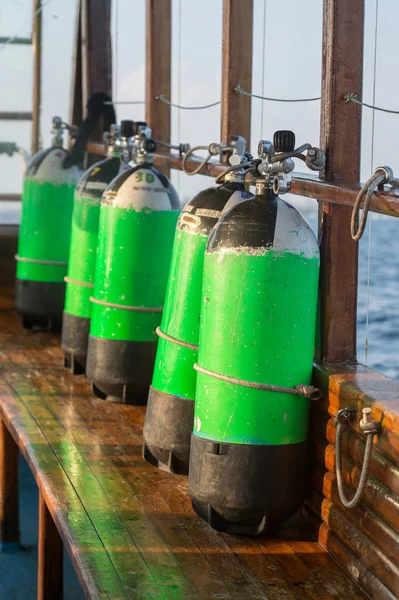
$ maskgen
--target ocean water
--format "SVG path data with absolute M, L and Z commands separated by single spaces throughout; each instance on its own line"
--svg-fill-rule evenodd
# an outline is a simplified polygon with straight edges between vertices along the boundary
M 369 236 L 370 229 L 368 223 L 360 244 L 359 257 L 358 300 L 358 325 L 357 348 L 358 361 L 369 366 L 395 380 L 399 381 L 399 256 L 396 252 L 399 247 L 399 218 L 390 217 L 369 213 L 368 221 L 371 221 L 371 236 Z M 20 202 L 0 202 L 0 224 L 18 224 L 20 219 Z M 317 223 L 316 203 L 306 203 L 301 205 L 295 197 L 288 199 L 301 211 L 316 231 Z M 370 262 L 369 259 L 369 239 L 370 241 Z
M 399 251 L 397 255 L 395 248 L 399 249 L 399 219 L 391 217 L 369 213 L 366 229 L 360 242 L 359 253 L 358 295 L 357 336 L 357 358 L 359 362 L 366 364 L 374 370 L 384 374 L 393 379 L 399 381 Z M 314 211 L 303 213 L 315 231 L 317 227 L 317 217 Z

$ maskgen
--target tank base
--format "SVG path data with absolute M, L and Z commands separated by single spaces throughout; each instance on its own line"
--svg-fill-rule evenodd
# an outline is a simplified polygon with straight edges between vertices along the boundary
M 254 535 L 275 534 L 285 528 L 294 526 L 300 518 L 305 490 L 307 442 L 277 446 L 236 444 L 213 442 L 193 434 L 191 438 L 191 449 L 189 471 L 189 491 L 194 511 L 215 530 L 240 535 Z
M 25 280 L 16 278 L 15 289 L 15 307 L 22 326 L 27 329 L 35 329 L 58 332 L 61 331 L 62 318 L 65 296 L 65 282 L 45 282 Z
M 143 451 L 143 456 L 146 461 L 163 470 L 177 474 L 188 475 L 191 436 L 193 427 L 194 413 L 194 401 L 165 393 L 150 387 L 143 434 L 144 438 Z
M 146 405 L 149 387 L 151 382 L 157 346 L 157 342 L 139 342 L 114 340 L 89 336 L 86 372 L 88 378 L 92 383 L 92 389 L 95 396 L 99 398 L 115 402 L 137 405 Z
M 64 311 L 63 315 L 61 344 L 64 355 L 64 367 L 71 370 L 72 374 L 80 375 L 85 373 L 86 362 L 88 342 L 90 327 L 90 319 L 72 315 Z

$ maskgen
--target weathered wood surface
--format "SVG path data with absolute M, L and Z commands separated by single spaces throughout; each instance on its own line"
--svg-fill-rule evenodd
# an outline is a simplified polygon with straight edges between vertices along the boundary
M 356 106 L 355 110 L 343 99 L 348 87 L 356 93 L 362 93 L 364 18 L 364 0 L 352 0 L 348 2 L 338 2 L 334 0 L 324 0 L 323 31 L 323 47 L 320 146 L 328 153 L 324 175 L 327 180 L 345 179 L 355 184 L 360 178 L 361 128 L 361 106 Z M 358 270 L 358 244 L 352 240 L 350 232 L 351 210 L 321 201 L 319 208 L 319 229 L 321 260 L 320 283 L 320 306 L 321 318 L 319 356 L 321 361 L 346 361 L 356 359 L 357 278 Z
M 239 85 L 250 94 L 252 89 L 252 61 L 253 39 L 253 0 L 248 0 L 244 3 L 240 0 L 223 0 L 222 85 L 221 128 L 221 140 L 229 141 L 232 135 L 240 135 L 246 139 L 248 150 L 250 146 L 251 120 L 251 98 L 237 93 L 235 89 Z M 222 162 L 229 162 L 226 154 L 221 156 Z
M 0 310 L 0 413 L 31 467 L 45 502 L 55 522 L 87 596 L 91 598 L 143 598 L 176 600 L 180 598 L 277 600 L 312 599 L 333 600 L 337 598 L 359 599 L 365 596 L 320 546 L 311 533 L 300 530 L 287 533 L 284 537 L 258 539 L 217 534 L 196 517 L 191 508 L 185 479 L 162 472 L 145 463 L 141 457 L 142 431 L 145 409 L 107 403 L 91 397 L 85 377 L 74 377 L 60 367 L 62 361 L 58 338 L 52 334 L 24 332 L 10 312 Z
M 171 133 L 171 107 L 157 98 L 162 95 L 169 100 L 171 99 L 171 82 L 172 26 L 172 0 L 146 0 L 146 88 L 145 95 L 146 121 L 152 129 L 152 134 L 154 138 L 166 143 L 170 143 Z M 160 145 L 158 149 L 159 153 L 168 154 L 170 149 Z M 168 166 L 162 166 L 161 171 L 169 177 L 170 171 Z
M 358 580 L 371 597 L 382 598 L 399 598 L 399 466 L 399 385 L 380 374 L 360 365 L 346 364 L 330 365 L 316 367 L 313 380 L 324 392 L 322 400 L 312 404 L 310 436 L 311 454 L 313 459 L 312 474 L 308 503 L 312 510 L 323 519 L 324 524 L 320 531 L 320 541 L 343 567 Z M 346 407 L 356 410 L 356 418 L 342 435 L 342 454 L 343 477 L 347 497 L 352 497 L 359 482 L 365 447 L 365 438 L 359 427 L 362 409 L 367 406 L 372 407 L 372 416 L 380 423 L 382 435 L 375 437 L 368 481 L 360 504 L 353 509 L 347 509 L 340 502 L 336 480 L 336 430 L 334 417 L 339 409 Z

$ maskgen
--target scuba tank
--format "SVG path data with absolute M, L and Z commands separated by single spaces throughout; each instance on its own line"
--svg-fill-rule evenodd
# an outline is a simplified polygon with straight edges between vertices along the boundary
M 71 369 L 74 374 L 82 374 L 85 370 L 90 325 L 91 307 L 90 297 L 93 292 L 101 198 L 104 191 L 110 183 L 120 172 L 129 168 L 123 160 L 123 156 L 127 150 L 129 142 L 133 135 L 133 121 L 122 121 L 121 127 L 112 124 L 110 133 L 104 133 L 104 142 L 107 153 L 107 158 L 96 163 L 87 170 L 80 179 L 75 191 L 70 253 L 69 258 L 68 275 L 65 279 L 67 284 L 65 306 L 63 315 L 62 338 L 62 347 L 64 354 L 64 366 Z
M 187 475 L 188 470 L 191 434 L 193 428 L 196 373 L 193 366 L 197 359 L 204 253 L 209 234 L 225 208 L 253 196 L 245 190 L 244 182 L 245 174 L 244 169 L 235 169 L 225 175 L 220 185 L 201 191 L 184 207 L 177 224 L 164 308 L 161 325 L 157 330 L 159 338 L 152 382 L 148 399 L 144 428 L 143 456 L 150 463 L 172 472 Z M 234 136 L 230 144 L 222 144 L 216 149 L 217 153 L 233 151 L 229 163 L 236 166 L 248 160 L 245 151 L 246 142 L 242 137 Z M 184 156 L 186 161 L 191 151 Z
M 63 147 L 63 130 L 71 128 L 58 117 L 53 117 L 52 147 L 35 154 L 28 163 L 24 178 L 22 202 L 22 213 L 18 245 L 15 297 L 16 312 L 25 328 L 39 327 L 50 330 L 60 330 L 65 291 L 64 277 L 67 271 L 74 189 L 81 174 L 80 168 L 70 161 L 67 167 L 66 162 L 72 154 Z
M 291 131 L 278 131 L 273 142 L 259 142 L 259 159 L 252 163 L 256 179 L 256 197 L 237 205 L 223 215 L 210 235 L 205 254 L 199 346 L 194 424 L 189 465 L 189 491 L 195 512 L 216 530 L 239 534 L 255 534 L 272 533 L 295 522 L 300 514 L 303 500 L 305 479 L 309 398 L 316 398 L 319 392 L 310 386 L 314 348 L 319 262 L 318 244 L 311 228 L 296 209 L 278 197 L 276 193 L 289 191 L 294 163 L 291 156 L 300 157 L 313 169 L 319 170 L 324 167 L 325 154 L 307 144 L 294 151 L 295 137 Z M 305 149 L 309 150 L 306 158 L 299 154 Z
M 94 292 L 92 298 L 92 312 L 87 363 L 87 376 L 92 382 L 93 393 L 99 398 L 141 405 L 146 402 L 153 369 L 156 350 L 156 328 L 160 324 L 175 229 L 180 207 L 178 196 L 170 181 L 151 165 L 155 144 L 151 137 L 151 130 L 143 123 L 135 123 L 136 133 L 133 144 L 137 165 L 116 177 L 103 194 L 100 213 L 99 240 L 96 267 Z

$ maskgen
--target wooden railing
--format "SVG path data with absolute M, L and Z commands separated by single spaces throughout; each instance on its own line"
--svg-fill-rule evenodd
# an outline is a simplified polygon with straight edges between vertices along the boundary
M 327 152 L 327 166 L 320 178 L 299 174 L 294 175 L 292 193 L 319 200 L 321 255 L 320 298 L 320 333 L 315 380 L 323 388 L 324 398 L 319 405 L 312 408 L 312 444 L 314 460 L 311 467 L 308 504 L 324 521 L 320 531 L 320 542 L 372 597 L 389 598 L 396 583 L 390 564 L 399 555 L 398 522 L 393 510 L 399 506 L 399 475 L 395 466 L 399 449 L 399 385 L 356 364 L 356 325 L 358 258 L 358 243 L 353 241 L 350 234 L 351 210 L 360 187 L 360 139 L 362 108 L 344 101 L 348 80 L 352 92 L 360 95 L 362 90 L 364 18 L 364 0 L 345 2 L 324 0 L 323 37 L 323 54 L 320 146 Z M 334 479 L 334 430 L 332 416 L 344 404 L 359 410 L 370 405 L 382 424 L 382 434 L 375 444 L 371 466 L 371 479 L 363 501 L 354 511 L 344 510 L 337 497 Z M 234 92 L 240 82 L 250 92 L 252 56 L 252 0 L 224 0 L 223 25 L 223 63 L 221 140 L 235 134 L 249 139 L 251 100 Z M 170 107 L 155 98 L 161 93 L 170 99 L 171 81 L 171 0 L 147 0 L 146 117 L 155 139 L 170 142 Z M 105 39 L 109 40 L 109 13 L 111 0 L 81 0 L 83 20 L 78 23 L 73 102 L 73 121 L 79 120 L 86 98 L 95 91 L 107 91 L 112 73 L 109 43 L 104 45 L 98 27 L 106 28 Z M 362 455 L 363 439 L 359 431 L 354 430 L 347 434 L 344 446 L 344 467 L 353 475 L 346 480 L 350 487 L 355 486 Z M 371 211 L 399 217 L 399 195 L 380 189 L 372 196 Z M 155 155 L 154 165 L 166 172 L 182 168 L 181 158 L 165 150 Z M 203 175 L 216 176 L 225 165 L 210 163 L 203 170 Z M 87 150 L 93 155 L 104 154 L 98 138 L 91 141 Z M 373 394 L 364 389 L 368 381 L 374 381 Z M 367 543 L 378 558 L 373 564 Z M 188 163 L 189 168 L 199 163 L 193 158 Z M 347 527 L 352 528 L 353 539 L 348 538 Z M 97 50 L 103 52 L 101 62 Z M 90 52 L 84 45 L 90 43 Z

